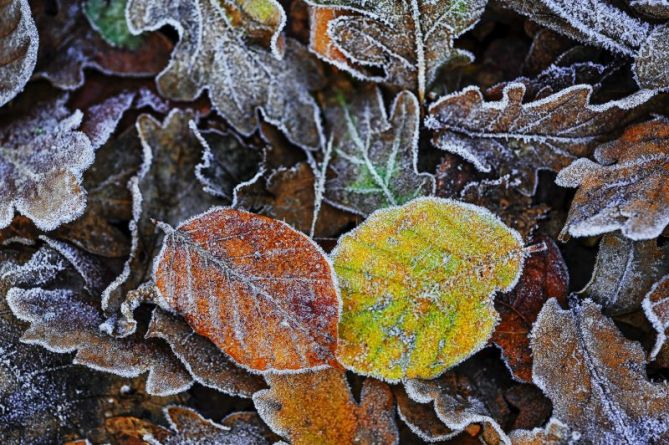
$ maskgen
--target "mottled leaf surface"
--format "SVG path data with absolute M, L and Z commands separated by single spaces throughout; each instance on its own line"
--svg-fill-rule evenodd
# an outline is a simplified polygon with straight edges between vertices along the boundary
M 531 430 L 514 430 L 509 435 L 512 445 L 567 445 L 579 443 L 580 433 L 572 431 L 569 427 L 559 420 L 555 418 L 551 418 L 549 422 L 542 428 L 537 427 Z
M 394 445 L 398 443 L 397 429 L 394 421 L 393 396 L 388 386 L 381 382 L 371 379 L 366 379 L 362 386 L 359 403 L 354 399 L 343 369 L 326 369 L 295 375 L 267 375 L 266 379 L 271 388 L 256 393 L 253 398 L 256 407 L 261 417 L 272 429 L 295 445 L 308 445 L 316 443 L 330 445 L 353 443 L 365 445 L 380 444 Z
M 620 230 L 623 235 L 633 240 L 653 239 L 659 236 L 669 222 L 669 120 L 660 117 L 649 121 L 629 126 L 620 138 L 596 148 L 594 155 L 597 163 L 585 158 L 578 159 L 559 173 L 555 183 L 564 187 L 578 187 L 561 236 L 590 236 Z
M 492 296 L 496 290 L 511 290 L 520 276 L 524 256 L 520 236 L 485 209 L 455 201 L 432 198 L 419 198 L 401 206 L 377 211 L 358 227 L 342 237 L 332 255 L 341 290 L 343 306 L 339 327 L 338 359 L 348 368 L 358 373 L 393 381 L 408 378 L 433 378 L 483 347 L 492 333 L 498 316 L 493 307 Z
M 576 85 L 539 100 L 523 103 L 526 87 L 520 83 L 510 83 L 503 90 L 503 98 L 499 101 L 485 101 L 482 92 L 476 87 L 468 87 L 460 91 L 443 97 L 430 105 L 425 125 L 435 132 L 433 143 L 439 148 L 461 156 L 474 164 L 481 172 L 493 172 L 500 176 L 508 174 L 521 177 L 522 183 L 518 188 L 525 194 L 532 195 L 536 189 L 537 171 L 541 169 L 558 171 L 567 166 L 577 157 L 589 155 L 600 140 L 614 130 L 618 129 L 634 108 L 646 102 L 653 94 L 648 92 L 640 92 L 620 100 L 598 105 L 591 104 L 592 87 L 588 85 Z
M 320 112 L 309 91 L 319 84 L 319 68 L 306 49 L 294 40 L 286 39 L 284 59 L 278 59 L 266 48 L 246 43 L 243 27 L 235 27 L 231 16 L 240 11 L 229 3 L 227 12 L 220 3 L 209 0 L 185 0 L 180 2 L 139 0 L 129 0 L 128 19 L 132 33 L 158 29 L 167 24 L 177 27 L 180 37 L 169 64 L 156 79 L 160 93 L 174 100 L 193 100 L 207 88 L 215 109 L 240 133 L 248 135 L 256 131 L 258 109 L 266 120 L 282 129 L 291 141 L 304 147 L 317 148 L 321 145 Z M 241 3 L 251 5 L 255 2 L 246 1 Z
M 334 173 L 332 178 L 325 182 L 325 197 L 337 205 L 363 215 L 367 215 L 380 208 L 403 204 L 417 197 L 432 194 L 435 188 L 433 175 L 418 172 L 418 140 L 420 121 L 420 105 L 412 93 L 405 91 L 397 95 L 387 116 L 382 96 L 376 87 L 353 96 L 349 101 L 342 95 L 324 112 L 333 132 L 331 138 L 333 157 L 330 166 Z
M 208 338 L 239 364 L 255 371 L 284 371 L 314 368 L 336 363 L 335 356 L 339 302 L 332 267 L 318 246 L 304 235 L 282 222 L 243 211 L 227 208 L 215 208 L 185 222 L 175 229 L 164 227 L 167 232 L 162 249 L 155 263 L 153 276 L 160 294 L 160 305 L 184 316 L 196 332 Z
M 669 53 L 669 25 L 665 24 L 657 27 L 651 31 L 646 40 L 641 46 L 635 59 L 633 67 L 637 82 L 641 88 L 656 89 L 666 91 L 669 87 Z
M 22 90 L 31 76 L 37 60 L 37 51 L 39 38 L 29 5 L 28 0 L 5 0 L 0 5 L 0 14 L 3 18 L 0 25 L 0 107 L 8 102 Z
M 583 440 L 598 444 L 623 443 L 634 444 L 661 443 L 667 440 L 668 423 L 669 388 L 666 383 L 653 383 L 648 380 L 645 370 L 645 353 L 640 344 L 625 339 L 612 321 L 602 314 L 597 304 L 588 299 L 567 310 L 562 310 L 555 299 L 548 301 L 540 313 L 533 328 L 531 345 L 534 358 L 533 380 L 553 402 L 554 416 L 582 434 Z

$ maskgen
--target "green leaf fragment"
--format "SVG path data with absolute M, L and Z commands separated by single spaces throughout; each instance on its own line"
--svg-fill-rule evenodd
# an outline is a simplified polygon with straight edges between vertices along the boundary
M 135 50 L 142 44 L 143 38 L 130 33 L 126 23 L 125 12 L 127 0 L 87 0 L 84 4 L 83 10 L 92 27 L 97 31 L 106 42 L 113 46 L 131 50 Z

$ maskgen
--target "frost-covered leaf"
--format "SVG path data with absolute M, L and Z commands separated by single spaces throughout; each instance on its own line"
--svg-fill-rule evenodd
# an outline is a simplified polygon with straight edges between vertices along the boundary
M 86 193 L 81 184 L 83 172 L 94 162 L 94 149 L 88 136 L 78 129 L 82 121 L 83 114 L 78 110 L 71 112 L 65 106 L 65 97 L 49 102 L 41 103 L 28 115 L 5 121 L 0 126 L 0 193 L 3 197 L 0 206 L 0 227 L 5 227 L 11 223 L 15 209 L 31 219 L 37 227 L 43 230 L 51 230 L 64 223 L 71 221 L 83 213 L 86 203 Z
M 70 265 L 65 287 L 39 287 L 40 283 L 29 279 L 15 282 L 19 287 L 14 287 L 7 292 L 7 302 L 15 317 L 31 324 L 20 339 L 23 343 L 40 345 L 54 352 L 62 353 L 76 351 L 74 363 L 132 378 L 148 371 L 147 392 L 157 395 L 169 395 L 188 389 L 192 383 L 189 375 L 167 347 L 159 340 L 145 340 L 139 335 L 123 339 L 116 339 L 101 331 L 99 326 L 104 322 L 97 298 L 83 289 L 92 287 L 91 280 L 103 274 L 89 256 L 70 246 L 58 246 L 68 256 L 64 257 Z
M 669 327 L 669 275 L 666 275 L 654 284 L 645 296 L 642 305 L 645 315 L 652 324 L 657 333 L 656 341 L 650 355 L 653 359 L 657 356 L 661 349 L 665 344 Z
M 196 334 L 182 319 L 156 308 L 153 313 L 146 335 L 147 338 L 161 338 L 169 344 L 173 352 L 181 361 L 184 366 L 198 383 L 218 390 L 227 394 L 249 398 L 265 386 L 261 377 L 250 374 L 242 370 L 232 363 L 229 358 L 207 339 Z
M 38 38 L 37 30 L 27 0 L 5 0 L 0 5 L 0 15 L 2 19 L 0 23 L 0 80 L 0 106 L 4 105 L 23 89 L 31 76 L 37 60 Z
M 128 292 L 134 290 L 150 278 L 150 266 L 153 259 L 158 252 L 163 234 L 157 229 L 154 221 L 161 221 L 173 225 L 207 209 L 213 205 L 223 202 L 203 191 L 196 177 L 196 167 L 201 161 L 200 144 L 189 127 L 190 122 L 198 119 L 194 111 L 174 109 L 165 118 L 162 123 L 151 116 L 144 114 L 139 116 L 136 122 L 136 126 L 143 150 L 143 162 L 137 175 L 131 178 L 127 185 L 132 195 L 132 219 L 130 225 L 133 243 L 130 255 L 122 273 L 104 292 L 102 304 L 104 310 L 111 313 L 119 310 L 123 301 L 128 299 Z M 131 314 L 125 313 L 127 326 L 115 326 L 119 334 L 125 335 L 135 330 Z
M 669 222 L 669 194 L 665 192 L 669 186 L 669 120 L 659 117 L 649 121 L 629 126 L 620 138 L 596 148 L 594 155 L 597 163 L 585 158 L 578 159 L 559 173 L 555 182 L 562 187 L 578 187 L 561 236 L 590 236 L 620 230 L 624 236 L 633 240 L 653 239 L 659 236 Z
M 159 291 L 159 303 L 165 308 L 183 315 L 196 332 L 208 338 L 241 366 L 257 371 L 283 371 L 315 368 L 337 364 L 334 356 L 337 339 L 338 297 L 332 267 L 320 248 L 306 236 L 280 221 L 230 208 L 215 208 L 183 223 L 175 229 L 162 225 L 167 232 L 162 249 L 155 262 L 153 277 Z
M 526 261 L 520 280 L 513 291 L 498 296 L 495 301 L 495 307 L 501 318 L 493 333 L 492 340 L 502 351 L 504 360 L 516 379 L 527 382 L 531 382 L 532 374 L 532 361 L 529 334 L 535 320 L 544 303 L 551 298 L 556 298 L 562 305 L 566 305 L 569 288 L 569 277 L 567 267 L 555 242 L 546 237 L 541 237 L 533 241 L 539 243 L 544 243 L 546 247 L 545 251 L 533 253 Z
M 418 0 L 387 0 L 370 2 L 365 0 L 306 0 L 310 5 L 351 11 L 355 13 L 333 18 L 328 24 L 327 32 L 335 47 L 355 64 L 383 69 L 383 76 L 369 75 L 353 70 L 354 75 L 371 80 L 382 81 L 395 86 L 417 92 L 421 102 L 440 68 L 446 65 L 458 65 L 473 61 L 473 55 L 466 51 L 454 48 L 454 40 L 476 24 L 484 9 L 486 2 L 482 0 L 450 0 L 440 1 Z M 348 65 L 336 64 L 347 70 Z
M 553 415 L 581 434 L 583 440 L 596 444 L 626 443 L 631 444 L 666 443 L 669 431 L 669 386 L 665 383 L 653 383 L 647 379 L 645 367 L 645 353 L 640 344 L 625 339 L 611 320 L 602 315 L 597 304 L 588 299 L 568 310 L 562 310 L 555 299 L 551 299 L 546 303 L 533 327 L 531 345 L 534 359 L 533 380 L 553 402 L 554 410 Z
M 641 88 L 664 90 L 669 89 L 669 25 L 664 24 L 652 30 L 646 40 L 641 46 L 635 59 L 633 68 L 637 82 Z
M 138 48 L 142 42 L 142 38 L 138 36 L 132 35 L 128 29 L 125 17 L 125 11 L 127 0 L 85 0 L 83 7 L 83 11 L 92 26 L 102 37 L 109 44 L 116 47 L 126 48 L 133 50 Z
M 510 83 L 504 88 L 502 100 L 486 102 L 478 87 L 468 87 L 461 91 L 442 97 L 430 106 L 425 125 L 436 132 L 432 142 L 439 148 L 461 156 L 472 163 L 482 172 L 493 172 L 499 176 L 510 175 L 519 176 L 522 181 L 519 190 L 528 195 L 534 194 L 537 182 L 537 170 L 544 169 L 558 171 L 566 166 L 577 157 L 589 155 L 598 142 L 620 126 L 631 115 L 631 110 L 647 101 L 654 93 L 643 91 L 619 100 L 597 105 L 590 104 L 592 87 L 588 85 L 576 85 L 539 100 L 523 103 L 526 87 L 520 83 Z
M 234 27 L 233 17 L 241 11 L 236 5 L 226 3 L 227 11 L 217 2 L 209 0 L 185 0 L 177 2 L 166 0 L 130 0 L 127 11 L 131 32 L 158 29 L 168 24 L 177 28 L 180 38 L 168 67 L 156 78 L 160 93 L 174 100 L 193 100 L 207 88 L 215 109 L 241 134 L 249 135 L 257 129 L 258 109 L 264 119 L 282 129 L 291 141 L 301 146 L 314 149 L 321 146 L 320 114 L 315 101 L 308 92 L 320 84 L 320 69 L 312 56 L 296 41 L 287 38 L 283 59 L 278 59 L 264 47 L 248 44 L 243 26 Z M 243 5 L 269 5 L 277 3 L 266 0 L 238 2 Z
M 657 240 L 633 241 L 618 234 L 606 234 L 601 240 L 598 254 L 590 281 L 581 293 L 590 297 L 602 306 L 605 313 L 609 315 L 619 315 L 639 309 L 641 303 L 644 297 L 656 281 L 669 272 L 669 246 L 658 247 Z
M 77 0 L 59 0 L 55 7 L 48 1 L 31 2 L 33 12 L 39 33 L 40 43 L 35 74 L 46 79 L 59 88 L 73 91 L 84 84 L 84 70 L 90 68 L 108 74 L 136 77 L 153 75 L 159 71 L 168 59 L 172 45 L 169 39 L 159 33 L 152 33 L 141 36 L 136 47 L 111 46 L 95 28 L 114 26 L 116 31 L 108 30 L 108 34 L 114 32 L 118 38 L 118 29 L 126 26 L 123 16 L 113 15 L 109 24 L 92 26 L 84 12 L 84 2 Z M 123 1 L 113 0 L 114 5 Z M 88 0 L 96 3 L 100 0 Z
M 336 273 L 340 283 L 343 305 L 339 328 L 338 358 L 348 368 L 360 374 L 370 375 L 390 381 L 408 378 L 434 378 L 483 347 L 492 334 L 498 315 L 493 307 L 492 296 L 496 290 L 510 291 L 520 276 L 524 255 L 521 237 L 485 209 L 455 201 L 433 198 L 419 198 L 399 207 L 393 207 L 375 212 L 362 224 L 341 238 L 332 254 Z
M 294 445 L 309 445 L 317 443 L 322 445 L 355 444 L 367 445 L 382 444 L 394 445 L 398 443 L 398 434 L 394 419 L 393 395 L 388 386 L 381 382 L 367 378 L 362 385 L 359 404 L 354 398 L 343 370 L 337 369 L 326 369 L 318 371 L 294 375 L 267 375 L 266 379 L 271 388 L 256 393 L 253 397 L 254 403 L 261 417 L 274 431 L 290 441 Z
M 648 16 L 653 17 L 659 19 L 669 19 L 669 1 L 665 0 L 630 0 L 629 2 L 631 7 L 640 12 Z
M 409 398 L 403 386 L 397 386 L 394 390 L 397 406 L 398 415 L 415 435 L 428 442 L 438 442 L 447 440 L 459 434 L 461 431 L 455 431 L 447 427 L 436 414 L 432 405 L 420 403 L 416 402 Z
M 535 428 L 531 430 L 514 430 L 509 435 L 512 445 L 570 445 L 578 443 L 580 437 L 580 433 L 572 431 L 569 427 L 559 420 L 555 418 L 551 418 L 549 422 L 542 428 Z
M 337 205 L 363 215 L 367 215 L 380 208 L 403 204 L 418 196 L 431 195 L 434 191 L 434 178 L 429 173 L 419 173 L 417 169 L 420 116 L 420 107 L 416 98 L 412 93 L 405 91 L 397 95 L 391 107 L 390 117 L 387 117 L 381 93 L 376 87 L 354 95 L 350 100 L 339 94 L 335 103 L 326 109 L 326 118 L 333 130 L 332 138 L 333 160 L 329 163 L 335 175 L 325 183 L 325 197 Z

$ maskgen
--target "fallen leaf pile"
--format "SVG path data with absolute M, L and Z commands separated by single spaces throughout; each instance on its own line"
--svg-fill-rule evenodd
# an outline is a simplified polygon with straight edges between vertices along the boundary
M 11 445 L 309 445 L 484 444 L 488 445 L 669 444 L 669 2 L 659 0 L 0 0 L 0 443 Z

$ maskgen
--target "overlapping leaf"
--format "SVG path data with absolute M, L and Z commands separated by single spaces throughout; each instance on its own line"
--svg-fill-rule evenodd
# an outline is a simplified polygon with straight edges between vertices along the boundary
M 430 106 L 426 126 L 436 132 L 432 142 L 439 148 L 461 156 L 473 164 L 482 172 L 494 172 L 500 176 L 509 174 L 519 176 L 523 182 L 518 188 L 525 194 L 532 195 L 536 188 L 538 169 L 558 171 L 567 166 L 577 157 L 589 155 L 600 140 L 618 128 L 630 115 L 633 109 L 641 105 L 651 97 L 653 93 L 641 92 L 617 101 L 596 105 L 590 103 L 592 87 L 587 85 L 576 85 L 539 100 L 523 104 L 523 99 L 526 89 L 522 83 L 510 83 L 503 89 L 503 98 L 499 101 L 486 102 L 478 87 L 468 87 L 463 90 L 441 98 Z
M 313 6 L 347 10 L 357 13 L 333 18 L 329 23 L 327 29 L 328 36 L 336 48 L 355 64 L 384 69 L 384 75 L 380 77 L 367 75 L 354 69 L 353 74 L 368 79 L 380 80 L 395 86 L 417 92 L 418 97 L 422 101 L 429 86 L 434 80 L 439 69 L 448 64 L 455 65 L 471 62 L 473 57 L 472 53 L 454 48 L 454 40 L 474 25 L 483 12 L 485 1 L 471 0 L 428 1 L 422 0 L 389 0 L 370 2 L 363 0 L 307 0 Z M 346 69 L 349 65 L 336 64 Z
M 31 76 L 37 60 L 37 51 L 39 38 L 37 34 L 37 30 L 27 0 L 6 0 L 0 4 L 0 13 L 4 19 L 0 23 L 0 80 L 0 106 L 4 105 L 22 90 Z
M 564 187 L 579 187 L 572 203 L 562 236 L 590 236 L 620 230 L 623 235 L 633 240 L 653 239 L 659 236 L 669 222 L 669 144 L 669 120 L 661 117 L 628 127 L 620 138 L 598 147 L 594 154 L 597 163 L 585 158 L 578 159 L 559 173 L 555 183 Z
M 332 254 L 341 289 L 343 309 L 339 325 L 338 359 L 347 367 L 359 373 L 393 381 L 408 378 L 433 378 L 483 347 L 498 320 L 490 298 L 496 290 L 511 290 L 520 276 L 524 256 L 520 236 L 484 209 L 455 201 L 427 198 L 418 198 L 401 207 L 393 207 L 375 212 L 356 229 L 341 237 L 338 246 Z
M 196 332 L 208 338 L 241 365 L 256 371 L 284 371 L 316 368 L 337 364 L 334 355 L 337 339 L 338 298 L 332 267 L 320 249 L 310 239 L 280 221 L 229 208 L 215 208 L 185 222 L 175 229 L 164 225 L 167 234 L 155 263 L 153 277 L 160 294 L 159 302 L 164 307 L 183 315 Z
M 665 275 L 653 285 L 643 299 L 642 306 L 647 318 L 652 324 L 657 333 L 657 337 L 653 349 L 650 354 L 651 358 L 655 358 L 658 354 L 665 344 L 667 336 L 667 331 L 669 327 L 669 275 Z

